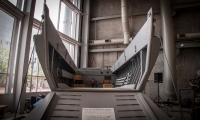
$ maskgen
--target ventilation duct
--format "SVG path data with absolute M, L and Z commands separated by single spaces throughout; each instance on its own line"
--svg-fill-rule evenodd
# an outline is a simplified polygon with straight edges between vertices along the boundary
M 190 39 L 196 39 L 200 38 L 200 33 L 189 33 L 185 34 L 177 34 L 177 39 L 187 40 Z
M 121 0 L 121 10 L 122 18 L 121 16 L 122 20 L 122 25 L 124 33 L 124 44 L 129 44 L 130 32 L 129 23 L 128 8 L 127 0 Z
M 118 52 L 123 51 L 127 48 L 111 48 L 107 49 L 90 49 L 89 52 Z
M 124 43 L 124 39 L 122 38 L 118 38 L 120 39 L 111 39 L 97 40 L 89 40 L 89 44 L 90 46 L 101 45 L 106 45 L 119 44 L 123 44 Z M 130 41 L 133 39 L 131 38 L 128 40 Z

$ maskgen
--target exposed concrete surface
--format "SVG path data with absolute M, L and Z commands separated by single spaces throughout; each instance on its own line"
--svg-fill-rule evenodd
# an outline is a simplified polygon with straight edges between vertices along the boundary
M 178 55 L 177 56 L 176 63 L 177 79 L 177 84 L 178 88 L 186 88 L 191 86 L 188 84 L 188 80 L 193 79 L 195 76 L 198 70 L 200 70 L 200 48 L 190 48 L 188 49 L 180 49 L 180 51 Z
M 150 97 L 150 99 L 154 100 L 156 98 L 158 91 L 157 93 L 158 88 L 158 84 L 156 83 L 154 83 L 154 73 L 158 73 L 159 72 L 163 73 L 164 71 L 164 61 L 163 50 L 160 50 L 159 55 L 155 63 L 155 66 L 154 66 L 150 75 L 148 79 L 148 81 L 145 87 L 145 90 L 144 91 L 146 95 Z M 160 89 L 160 96 L 164 101 L 165 97 L 164 92 L 165 88 L 164 83 L 160 83 L 159 85 Z
M 184 49 L 180 49 L 179 53 L 176 57 L 176 72 L 177 86 L 177 90 L 184 88 L 191 88 L 191 86 L 189 84 L 189 80 L 194 78 L 194 77 L 199 69 L 200 71 L 200 48 L 190 48 Z M 157 91 L 158 87 L 157 83 L 154 83 L 154 73 L 159 72 L 163 72 L 164 70 L 164 61 L 162 61 L 166 58 L 163 56 L 163 52 L 164 51 L 160 50 L 159 55 L 156 62 L 154 67 L 150 75 L 144 91 L 146 95 L 150 97 L 150 99 L 154 100 L 155 99 L 157 95 Z M 160 83 L 160 95 L 163 100 L 165 100 L 166 99 L 164 93 L 165 86 L 164 83 Z
M 116 38 L 123 38 L 123 34 L 121 18 L 117 18 L 113 19 L 109 19 L 97 21 L 92 21 L 90 22 L 89 35 L 89 40 L 109 39 Z M 121 14 L 121 0 L 93 0 L 91 1 L 90 14 L 91 18 L 104 16 L 115 15 Z M 117 59 L 121 54 L 123 52 L 112 52 L 108 53 L 89 53 L 88 58 L 88 67 L 101 68 L 104 66 L 112 66 Z M 129 9 L 129 13 L 138 12 L 146 12 L 153 6 L 157 11 L 159 8 L 159 0 L 146 1 L 142 0 L 143 1 L 136 1 L 128 0 Z M 142 15 L 140 16 L 131 16 L 129 17 L 129 21 L 131 36 L 135 36 L 147 20 L 147 16 L 146 15 Z M 105 46 L 90 46 L 89 49 L 95 49 L 114 48 L 123 48 L 127 46 L 125 45 L 109 45 Z M 159 14 L 155 14 L 156 24 L 158 28 L 159 33 L 161 36 L 161 29 L 160 16 Z M 94 61 L 95 65 L 93 67 L 92 63 L 93 64 L 92 60 L 94 57 Z M 144 4 L 145 1 L 145 5 Z
M 194 9 L 185 10 L 179 11 L 181 10 L 177 11 L 177 12 L 175 16 L 173 16 L 174 31 L 174 35 L 178 34 L 187 33 L 191 33 L 200 32 L 200 13 L 199 15 L 197 11 L 200 11 L 200 8 L 196 8 Z
M 178 89 L 183 88 L 189 87 L 188 80 L 193 78 L 200 67 L 200 48 L 193 48 L 187 49 L 183 48 L 185 49 L 180 49 L 179 53 L 176 57 L 176 68 L 177 76 L 176 74 L 177 81 L 177 85 Z M 123 38 L 123 34 L 122 27 L 121 18 L 116 18 L 112 19 L 108 19 L 96 21 L 96 32 L 95 29 L 95 22 L 90 20 L 89 40 L 102 39 Z M 179 33 L 183 33 L 200 32 L 200 14 L 196 11 L 200 11 L 200 8 L 192 8 L 194 9 L 181 10 L 177 10 L 175 15 L 173 15 L 174 37 Z M 121 15 L 121 0 L 91 0 L 91 15 L 90 13 L 91 18 L 98 17 L 113 15 Z M 111 52 L 109 53 L 89 53 L 88 58 L 88 66 L 92 68 L 92 58 L 94 58 L 94 68 L 101 68 L 104 66 L 112 66 L 117 59 L 121 54 L 123 52 Z M 154 72 L 163 72 L 164 65 L 163 61 L 164 57 L 161 49 L 157 60 L 145 88 L 145 92 L 153 101 L 157 94 L 157 85 L 154 81 Z M 153 6 L 153 10 L 160 10 L 160 0 L 149 0 L 151 1 L 143 0 L 128 0 L 129 8 L 129 13 L 146 12 Z M 134 37 L 146 21 L 147 17 L 146 15 L 142 15 L 138 16 L 129 16 L 129 20 L 131 35 Z M 159 34 L 162 39 L 162 33 L 160 13 L 154 14 L 156 20 L 156 24 Z M 89 49 L 117 48 L 126 47 L 126 45 L 110 45 L 104 46 L 90 46 Z M 160 83 L 160 95 L 163 100 L 165 99 L 164 92 L 165 87 L 164 83 Z M 195 0 L 172 0 L 172 4 L 179 3 L 194 1 Z
M 120 19 L 118 18 L 114 19 L 110 19 L 106 20 L 96 21 L 96 23 L 94 22 L 90 22 L 90 26 L 89 39 L 91 40 L 95 40 L 95 35 L 96 33 L 96 38 L 97 40 L 102 39 L 120 38 L 124 38 L 123 37 L 122 25 L 121 18 Z M 95 28 L 95 23 L 96 25 L 96 31 Z

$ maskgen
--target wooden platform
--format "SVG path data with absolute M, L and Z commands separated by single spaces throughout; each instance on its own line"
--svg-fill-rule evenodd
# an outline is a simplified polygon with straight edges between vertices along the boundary
M 5 105 L 0 105 L 0 116 L 4 116 L 5 109 L 9 106 Z

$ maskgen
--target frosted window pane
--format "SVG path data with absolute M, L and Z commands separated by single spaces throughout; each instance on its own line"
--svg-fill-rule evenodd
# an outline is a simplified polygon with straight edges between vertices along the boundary
M 40 21 L 41 20 L 41 16 L 43 13 L 43 8 L 44 0 L 36 0 L 35 10 L 34 14 L 34 18 L 35 18 Z
M 16 6 L 17 0 L 9 0 L 12 4 Z
M 54 25 L 56 29 L 57 27 L 58 18 L 59 4 L 60 0 L 47 0 L 46 3 L 49 9 L 50 17 L 50 18 Z

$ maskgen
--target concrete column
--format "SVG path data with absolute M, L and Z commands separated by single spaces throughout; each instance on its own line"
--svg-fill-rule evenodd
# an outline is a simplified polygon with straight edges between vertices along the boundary
M 35 4 L 36 0 L 26 0 L 24 5 L 24 10 L 23 10 L 26 14 L 26 16 L 24 16 L 21 23 L 21 27 L 19 40 L 19 44 L 17 52 L 16 67 L 15 71 L 14 84 L 13 99 L 12 112 L 16 112 L 15 111 L 17 107 L 21 92 L 22 88 L 23 88 L 22 94 L 19 107 L 19 113 L 24 113 L 24 108 L 26 91 L 26 81 L 27 81 L 26 77 L 26 73 L 28 68 L 29 54 L 31 38 L 33 22 L 34 12 L 35 8 Z M 24 83 L 25 81 L 25 84 L 22 83 Z
M 74 57 L 75 55 L 74 60 L 75 64 L 78 68 L 79 64 L 78 65 L 79 54 L 79 47 L 76 43 L 74 46 L 75 47 L 74 51 L 75 49 L 74 53 Z
M 163 79 L 165 83 L 165 91 L 166 99 L 175 100 L 176 100 L 176 95 L 174 87 L 174 84 L 175 84 L 176 87 L 176 73 L 175 56 L 175 47 L 174 40 L 173 23 L 172 18 L 171 5 L 171 1 L 169 0 L 160 0 L 161 14 L 162 26 L 163 42 L 164 52 L 165 50 L 164 59 L 164 79 Z M 174 82 L 173 84 L 172 77 L 174 81 Z M 166 53 L 166 58 L 165 56 Z M 166 59 L 167 57 L 167 61 Z
M 82 43 L 83 45 L 81 47 L 81 59 L 80 68 L 87 68 L 88 66 L 88 48 L 89 34 L 89 30 L 90 14 L 90 0 L 84 0 L 84 3 L 83 12 L 85 15 L 83 16 L 82 29 Z

